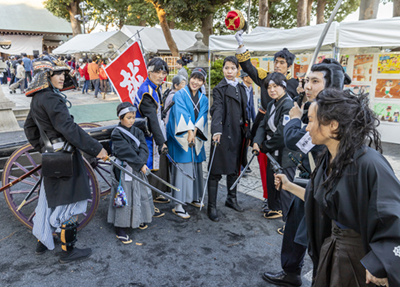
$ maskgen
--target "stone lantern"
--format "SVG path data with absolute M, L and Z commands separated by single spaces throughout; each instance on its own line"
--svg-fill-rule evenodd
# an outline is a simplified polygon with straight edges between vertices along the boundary
M 209 68 L 208 67 L 208 47 L 204 44 L 202 40 L 204 35 L 200 32 L 198 32 L 195 36 L 196 40 L 197 40 L 192 46 L 185 50 L 184 51 L 184 52 L 193 54 L 193 62 L 190 63 L 186 66 L 190 69 L 193 69 L 197 67 L 201 67 L 205 69 Z

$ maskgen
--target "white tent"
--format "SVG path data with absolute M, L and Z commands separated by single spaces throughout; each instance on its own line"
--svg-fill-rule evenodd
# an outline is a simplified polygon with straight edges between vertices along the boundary
M 170 53 L 170 50 L 165 39 L 162 29 L 158 28 L 137 26 L 124 25 L 121 30 L 123 32 L 129 37 L 130 37 L 139 31 L 140 38 L 142 42 L 144 50 L 147 52 L 160 53 Z M 197 32 L 178 30 L 171 29 L 170 31 L 179 51 L 183 51 L 193 45 L 196 41 L 195 36 Z
M 7 35 L 0 37 L 1 40 L 10 40 L 11 42 L 11 48 L 7 49 L 0 48 L 0 52 L 13 55 L 18 54 L 25 53 L 28 55 L 33 55 L 33 51 L 38 51 L 39 54 L 43 53 L 42 52 L 42 46 L 43 36 L 18 35 Z
M 395 18 L 367 20 L 352 22 L 342 22 L 339 27 L 338 48 L 350 48 L 373 47 L 380 47 L 391 48 L 400 46 L 400 17 L 395 17 Z
M 249 51 L 254 52 L 252 55 L 271 53 L 275 53 L 285 47 L 294 53 L 305 53 L 313 51 L 319 39 L 326 24 L 319 24 L 319 25 L 296 28 L 286 30 L 258 27 L 249 34 L 244 34 L 244 44 Z M 234 52 L 237 48 L 237 44 L 234 35 L 215 36 L 211 35 L 209 41 L 209 45 L 210 51 L 220 54 L 226 54 Z M 338 24 L 337 22 L 333 22 L 330 27 L 323 43 L 321 51 L 331 51 L 336 42 L 336 31 Z
M 120 31 L 113 31 L 111 32 L 106 32 L 86 34 L 80 34 L 76 36 L 53 51 L 53 53 L 58 54 L 70 54 L 83 52 L 90 53 L 95 53 L 100 54 L 105 53 L 109 51 L 108 46 L 109 44 L 113 44 L 115 50 L 125 43 L 129 38 L 125 34 Z

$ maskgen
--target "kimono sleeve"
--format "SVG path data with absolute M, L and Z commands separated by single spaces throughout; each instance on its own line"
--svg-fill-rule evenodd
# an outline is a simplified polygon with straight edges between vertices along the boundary
M 68 109 L 64 102 L 57 97 L 48 97 L 42 107 L 46 112 L 49 118 L 54 129 L 61 133 L 66 140 L 71 144 L 77 148 L 94 157 L 98 155 L 102 148 L 102 145 L 88 134 L 81 128 L 75 123 L 73 119 L 69 113 Z
M 179 91 L 174 95 L 173 100 L 175 104 L 172 108 L 172 112 L 176 121 L 175 126 L 175 136 L 177 135 L 181 135 L 188 132 L 190 130 L 194 131 L 195 127 L 195 120 L 192 116 L 192 114 L 189 109 L 188 105 L 186 104 L 184 91 L 183 89 Z
M 196 137 L 203 141 L 207 141 L 207 137 L 208 133 L 207 129 L 208 123 L 207 117 L 208 111 L 208 101 L 207 97 L 203 94 L 201 98 L 200 106 L 200 110 L 196 121 L 195 126 L 197 129 Z
M 303 129 L 301 126 L 302 123 L 301 120 L 296 118 L 297 119 L 291 119 L 284 127 L 284 139 L 285 145 L 288 149 L 296 151 L 299 149 L 296 145 L 300 140 L 307 132 L 306 133 L 305 126 Z
M 265 114 L 263 119 L 259 125 L 258 127 L 253 141 L 259 145 L 259 146 L 262 144 L 266 137 L 265 126 L 267 124 L 268 116 L 269 115 Z
M 400 260 L 400 182 L 396 177 L 390 165 L 380 154 L 379 157 L 369 157 L 367 163 L 362 166 L 367 165 L 367 169 L 363 168 L 358 170 L 364 173 L 357 179 L 362 182 L 357 188 L 360 194 L 368 188 L 370 193 L 368 213 L 367 239 L 371 250 L 361 261 L 365 268 L 373 275 L 378 278 L 388 278 L 389 286 L 400 286 L 400 274 L 399 272 Z
M 160 127 L 157 115 L 157 104 L 155 101 L 148 93 L 144 93 L 138 109 L 141 115 L 148 118 L 148 122 L 150 130 L 152 133 L 157 146 L 161 147 L 166 141 Z

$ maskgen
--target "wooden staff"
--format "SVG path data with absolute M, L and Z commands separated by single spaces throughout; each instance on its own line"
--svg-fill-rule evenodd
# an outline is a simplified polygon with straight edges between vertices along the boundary
M 0 192 L 1 192 L 6 189 L 20 182 L 26 178 L 30 176 L 41 168 L 41 164 L 40 164 L 25 174 L 11 182 L 4 186 L 0 188 Z

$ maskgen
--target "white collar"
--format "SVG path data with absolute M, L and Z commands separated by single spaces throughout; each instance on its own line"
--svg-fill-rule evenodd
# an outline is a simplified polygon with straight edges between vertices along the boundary
M 229 85 L 234 86 L 232 87 L 236 87 L 238 83 L 239 83 L 237 78 L 236 77 L 234 81 L 230 80 L 229 81 L 226 77 L 225 79 Z

